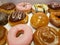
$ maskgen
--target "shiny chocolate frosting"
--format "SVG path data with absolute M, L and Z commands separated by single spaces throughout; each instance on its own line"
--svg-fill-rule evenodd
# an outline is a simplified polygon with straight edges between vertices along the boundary
M 4 13 L 0 12 L 0 25 L 4 25 L 8 23 L 8 15 Z
M 48 7 L 55 10 L 59 10 L 60 8 L 60 4 L 57 3 L 57 2 L 53 2 L 49 4 Z
M 24 19 L 26 16 L 26 14 L 24 12 L 16 11 L 12 13 L 9 18 L 9 21 L 14 22 L 20 21 Z
M 60 39 L 58 33 L 54 28 L 46 26 L 47 27 L 42 27 L 37 29 L 37 30 L 34 34 L 34 39 L 35 45 L 59 45 L 60 43 Z
M 15 8 L 16 7 L 15 4 L 11 3 L 4 3 L 6 4 L 2 4 L 0 7 L 1 8 L 6 10 L 10 10 Z
M 4 37 L 6 33 L 6 29 L 2 26 L 0 26 L 0 39 L 1 41 Z

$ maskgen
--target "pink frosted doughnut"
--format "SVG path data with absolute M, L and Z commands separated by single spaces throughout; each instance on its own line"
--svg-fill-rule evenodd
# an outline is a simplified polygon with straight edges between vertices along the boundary
M 16 8 L 21 11 L 26 11 L 31 10 L 32 6 L 30 3 L 23 2 L 18 4 L 17 3 Z
M 11 28 L 11 30 L 9 30 L 7 38 L 8 40 L 8 44 L 11 45 L 29 45 L 31 43 L 32 39 L 32 34 L 33 36 L 32 29 L 30 27 L 25 24 L 20 24 L 18 25 L 17 25 Z M 17 37 L 16 36 L 17 32 L 22 30 L 24 32 L 21 36 Z

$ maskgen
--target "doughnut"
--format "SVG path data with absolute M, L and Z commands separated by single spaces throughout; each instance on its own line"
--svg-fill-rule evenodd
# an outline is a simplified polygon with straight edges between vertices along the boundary
M 2 12 L 0 12 L 0 25 L 6 25 L 8 22 L 8 15 Z
M 33 36 L 34 38 L 34 44 L 37 45 L 60 45 L 60 38 L 58 34 L 58 30 L 57 32 L 56 29 L 53 28 L 48 26 L 46 26 L 38 28 L 36 32 L 35 32 Z
M 60 12 L 51 12 L 51 14 L 49 18 L 49 19 L 51 23 L 52 24 L 57 27 L 60 28 Z
M 23 11 L 23 12 L 27 13 L 31 12 L 32 6 L 30 3 L 24 2 L 20 2 L 22 3 L 17 4 L 16 7 L 19 11 Z
M 60 12 L 60 4 L 56 2 L 50 2 L 52 3 L 48 4 L 49 10 L 47 11 L 52 12 Z
M 33 16 L 32 16 L 30 21 L 32 26 L 33 27 L 37 29 L 37 28 L 48 25 L 48 23 L 49 21 L 47 16 L 42 12 L 38 12 L 38 13 L 33 14 Z
M 3 12 L 7 14 L 10 14 L 15 11 L 15 7 L 16 7 L 14 3 L 8 2 L 10 3 L 5 3 L 0 6 L 0 12 Z
M 28 17 L 24 12 L 18 11 L 16 11 L 12 13 L 9 17 L 8 21 L 11 26 L 13 26 L 19 24 L 26 24 L 28 21 Z
M 48 6 L 45 4 L 34 4 L 32 7 L 32 13 L 42 12 L 47 13 L 48 11 Z
M 1 26 L 0 27 L 0 45 L 5 45 L 6 43 L 6 41 L 7 37 L 6 39 L 7 35 L 7 29 L 5 27 Z
M 8 40 L 8 44 L 11 45 L 29 45 L 31 43 L 32 39 L 33 33 L 31 28 L 25 24 L 21 24 L 17 25 L 13 27 L 9 30 L 7 38 Z M 20 36 L 18 33 L 20 30 Z M 18 35 L 18 36 L 17 37 L 17 35 Z

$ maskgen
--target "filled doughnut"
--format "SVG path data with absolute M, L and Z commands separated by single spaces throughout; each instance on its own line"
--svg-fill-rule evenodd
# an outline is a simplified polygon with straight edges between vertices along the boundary
M 49 19 L 52 25 L 53 24 L 55 26 L 60 28 L 60 12 L 51 12 L 51 14 L 49 18 Z
M 37 30 L 34 34 L 34 44 L 37 45 L 60 45 L 60 38 L 58 32 L 57 33 L 56 29 L 53 28 L 48 26 L 44 26 L 46 27 L 41 27 L 37 29 Z
M 31 12 L 32 6 L 30 3 L 22 2 L 18 4 L 17 3 L 16 8 L 19 10 L 27 13 Z
M 49 12 L 60 12 L 60 4 L 56 2 L 50 2 L 52 3 L 48 4 L 49 10 Z
M 6 43 L 7 39 L 6 35 L 7 37 L 7 29 L 5 27 L 1 26 L 0 27 L 0 45 L 5 45 Z
M 37 12 L 39 13 L 36 13 L 32 16 L 30 21 L 32 26 L 32 27 L 37 28 L 48 25 L 48 23 L 49 21 L 47 16 L 42 12 Z
M 28 21 L 28 17 L 24 12 L 18 11 L 16 11 L 12 13 L 9 17 L 8 21 L 11 26 L 13 26 L 19 24 L 26 24 Z
M 21 24 L 17 25 L 13 27 L 9 30 L 7 38 L 8 40 L 8 44 L 11 45 L 29 45 L 31 43 L 32 39 L 33 33 L 31 28 L 25 24 Z M 19 32 L 20 30 L 20 34 L 18 34 Z
M 6 25 L 8 22 L 8 15 L 2 12 L 0 12 L 0 25 Z
M 10 3 L 5 3 L 0 6 L 0 12 L 4 12 L 5 13 L 10 14 L 15 11 L 15 7 L 16 7 L 14 3 L 8 2 Z
M 34 4 L 32 7 L 32 13 L 42 12 L 47 13 L 48 11 L 48 6 L 45 4 Z

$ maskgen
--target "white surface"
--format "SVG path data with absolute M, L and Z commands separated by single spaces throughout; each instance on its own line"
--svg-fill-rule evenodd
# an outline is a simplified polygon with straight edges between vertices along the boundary
M 27 16 L 29 16 L 28 20 L 29 20 L 27 24 L 28 25 L 32 28 L 33 34 L 35 32 L 35 28 L 34 30 L 33 28 L 30 24 L 30 20 L 32 16 L 32 13 Z M 8 24 L 3 27 L 6 27 L 8 31 L 10 30 L 11 26 L 9 24 L 8 22 Z M 53 27 L 58 30 L 58 28 L 57 28 L 50 23 L 47 25 Z M 31 45 L 34 45 L 33 41 Z M 49 13 L 47 15 L 49 18 Z

